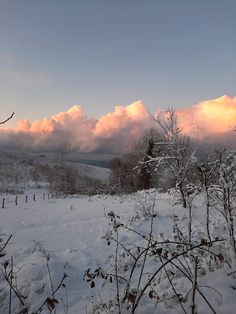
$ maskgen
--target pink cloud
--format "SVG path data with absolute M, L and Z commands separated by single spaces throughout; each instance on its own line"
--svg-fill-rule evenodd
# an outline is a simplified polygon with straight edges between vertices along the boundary
M 178 110 L 177 113 L 179 121 L 183 128 L 183 132 L 188 135 L 195 138 L 199 139 L 203 139 L 207 137 L 232 131 L 236 125 L 236 97 L 232 98 L 225 95 L 224 96 L 214 99 L 207 100 L 200 102 L 192 107 Z
M 14 129 L 0 131 L 0 143 L 6 147 L 18 147 L 27 149 L 50 150 L 57 149 L 63 141 L 69 140 L 74 148 L 82 152 L 101 152 L 122 153 L 128 150 L 134 141 L 138 139 L 146 130 L 154 126 L 154 120 L 152 115 L 143 104 L 140 100 L 126 106 L 117 106 L 114 111 L 103 116 L 98 120 L 85 115 L 80 105 L 72 106 L 68 111 L 58 113 L 49 118 L 31 122 L 27 120 L 22 120 L 18 122 L 18 127 Z M 232 130 L 236 123 L 236 97 L 232 98 L 225 96 L 216 99 L 203 101 L 191 107 L 180 109 L 176 111 L 179 122 L 182 127 L 185 134 L 197 139 L 203 139 L 213 135 L 224 134 Z M 156 111 L 160 112 L 160 108 Z

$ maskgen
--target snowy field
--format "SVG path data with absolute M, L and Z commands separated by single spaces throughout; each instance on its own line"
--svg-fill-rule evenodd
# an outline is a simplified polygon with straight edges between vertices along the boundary
M 175 240 L 178 232 L 187 234 L 187 209 L 183 209 L 179 203 L 175 204 L 176 195 L 151 190 L 147 192 L 142 191 L 131 195 L 111 196 L 82 196 L 58 199 L 47 199 L 43 200 L 39 190 L 35 203 L 30 196 L 27 203 L 24 202 L 24 195 L 19 196 L 17 207 L 15 203 L 15 196 L 6 196 L 5 208 L 0 210 L 0 233 L 5 241 L 10 234 L 13 234 L 5 250 L 6 255 L 0 259 L 3 269 L 5 261 L 13 256 L 13 282 L 22 296 L 27 296 L 24 300 L 25 307 L 30 308 L 29 313 L 35 313 L 56 288 L 66 272 L 67 276 L 54 296 L 58 303 L 52 313 L 112 313 L 112 308 L 104 304 L 116 298 L 115 261 L 118 265 L 118 275 L 127 279 L 129 277 L 133 261 L 128 252 L 135 256 L 138 250 L 147 245 L 147 240 L 141 235 L 149 236 L 152 223 L 152 237 L 160 241 Z M 224 251 L 224 241 L 212 246 L 211 250 L 216 254 L 222 253 L 220 260 L 212 257 L 212 261 L 207 258 L 199 264 L 198 285 L 210 305 L 204 299 L 200 294 L 196 292 L 197 313 L 218 313 L 231 314 L 235 313 L 236 299 L 236 280 L 227 262 Z M 191 293 L 192 283 L 184 277 L 169 264 L 156 277 L 152 284 L 156 294 L 152 294 L 149 287 L 146 291 L 134 313 L 190 313 Z M 197 244 L 206 237 L 204 197 L 198 194 L 193 203 L 193 242 Z M 224 218 L 217 210 L 212 210 L 210 219 L 212 239 L 226 237 Z M 143 287 L 148 279 L 160 266 L 160 260 L 153 252 L 153 256 L 147 257 L 140 286 Z M 0 314 L 8 313 L 9 293 L 9 287 L 1 276 L 0 285 Z M 113 224 L 110 220 L 112 213 L 120 216 L 115 218 L 116 224 L 121 223 L 119 230 L 119 241 L 125 246 L 118 245 L 117 262 L 115 258 L 116 242 L 111 239 L 114 234 Z M 89 268 L 88 274 L 100 267 L 108 279 L 96 278 L 88 281 L 88 276 L 84 278 L 85 271 Z M 19 313 L 22 308 L 18 299 L 12 291 L 12 313 Z M 136 288 L 142 265 L 141 261 L 135 270 L 131 285 Z M 126 300 L 122 306 L 122 313 L 132 313 L 127 309 L 131 300 Z M 168 243 L 160 247 L 167 252 L 173 251 L 173 247 Z M 119 284 L 120 293 L 123 297 L 125 285 L 121 278 Z M 50 313 L 46 304 L 42 309 L 41 313 Z M 184 309 L 178 304 L 177 295 L 181 298 Z M 176 294 L 171 287 L 171 283 L 175 286 Z

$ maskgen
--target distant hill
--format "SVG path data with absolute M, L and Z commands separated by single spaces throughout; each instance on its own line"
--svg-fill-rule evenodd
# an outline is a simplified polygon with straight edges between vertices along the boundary
M 39 153 L 33 152 L 6 151 L 5 151 L 0 151 L 0 165 L 9 167 L 13 166 L 21 169 L 21 172 L 27 172 L 32 167 L 36 165 L 47 165 L 52 166 L 57 163 L 56 159 L 58 155 L 56 153 L 40 152 Z M 87 177 L 95 179 L 99 179 L 103 181 L 107 181 L 110 175 L 109 162 L 109 156 L 102 156 L 102 160 L 94 159 L 93 158 L 97 158 L 98 156 L 83 155 L 75 153 L 68 155 L 68 164 L 69 164 L 77 169 L 80 176 Z

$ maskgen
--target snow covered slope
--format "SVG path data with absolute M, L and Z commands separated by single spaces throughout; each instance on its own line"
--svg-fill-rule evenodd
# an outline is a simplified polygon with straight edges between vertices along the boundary
M 187 211 L 177 204 L 173 206 L 174 196 L 167 194 L 159 194 L 153 190 L 146 192 L 142 191 L 131 195 L 113 196 L 74 197 L 61 199 L 47 199 L 37 198 L 36 203 L 30 197 L 27 205 L 24 201 L 24 196 L 19 196 L 17 207 L 14 202 L 14 196 L 7 196 L 6 201 L 6 207 L 0 210 L 0 233 L 5 240 L 9 234 L 13 235 L 6 249 L 6 256 L 0 259 L 3 265 L 7 258 L 13 257 L 15 280 L 20 293 L 27 297 L 24 301 L 26 306 L 30 308 L 29 314 L 37 310 L 44 301 L 51 293 L 51 285 L 47 265 L 47 254 L 49 254 L 49 267 L 54 289 L 58 286 L 64 272 L 69 276 L 64 280 L 65 286 L 60 288 L 54 295 L 60 304 L 56 304 L 57 314 L 67 313 L 71 314 L 80 313 L 100 313 L 96 309 L 100 308 L 102 314 L 101 305 L 116 296 L 116 287 L 115 280 L 105 282 L 94 279 L 95 287 L 91 288 L 91 282 L 84 281 L 83 277 L 86 269 L 94 270 L 101 266 L 107 272 L 114 273 L 114 254 L 116 247 L 114 242 L 107 246 L 112 227 L 107 216 L 110 211 L 120 216 L 119 221 L 131 228 L 135 229 L 137 233 L 121 228 L 119 236 L 119 241 L 129 247 L 134 251 L 146 245 L 140 234 L 148 235 L 150 231 L 150 221 L 148 217 L 155 197 L 153 228 L 153 236 L 162 239 L 173 239 L 173 226 L 175 221 L 184 234 L 187 227 Z M 199 284 L 203 293 L 217 313 L 231 314 L 235 313 L 236 300 L 235 296 L 236 286 L 236 281 L 233 276 L 226 276 L 227 265 L 212 272 L 206 271 L 205 276 L 199 276 Z M 144 298 L 140 305 L 135 313 L 183 313 L 183 309 L 178 305 L 169 281 L 163 270 L 161 283 L 154 282 L 155 288 L 158 292 L 160 300 L 158 303 L 150 297 Z M 204 200 L 200 194 L 194 206 L 193 221 L 193 238 L 203 238 L 205 233 L 204 217 Z M 0 281 L 0 314 L 8 313 L 9 289 L 1 274 Z M 126 256 L 126 252 L 119 247 L 119 275 L 128 277 L 133 262 Z M 212 236 L 225 236 L 222 216 L 215 211 L 211 217 L 212 223 Z M 191 283 L 176 273 L 176 276 L 172 274 L 178 293 L 185 297 L 191 287 Z M 198 314 L 212 313 L 206 302 L 198 295 L 196 300 L 198 305 L 197 310 Z M 145 269 L 144 280 L 159 267 L 158 260 L 155 265 L 154 260 Z M 18 300 L 14 295 L 12 303 L 12 313 L 18 313 L 21 308 Z M 190 297 L 183 305 L 189 312 Z M 50 313 L 45 305 L 41 313 Z M 119 287 L 123 291 L 122 280 Z M 123 308 L 122 313 L 130 313 Z M 140 272 L 140 267 L 135 271 Z M 108 312 L 104 307 L 104 313 Z
M 10 168 L 13 176 L 14 167 L 20 169 L 20 176 L 23 177 L 28 178 L 28 181 L 32 181 L 29 175 L 31 169 L 39 166 L 40 165 L 47 165 L 53 167 L 57 163 L 56 158 L 56 153 L 34 153 L 14 152 L 0 151 L 0 176 L 5 175 L 6 167 Z M 87 177 L 104 181 L 108 181 L 110 174 L 110 169 L 105 167 L 100 167 L 99 165 L 100 164 L 98 160 L 93 160 L 91 156 L 87 156 L 87 162 L 84 155 L 78 157 L 77 154 L 72 154 L 68 160 L 68 164 L 74 168 L 78 170 L 79 175 L 82 177 Z M 106 165 L 108 165 L 108 160 L 106 160 Z M 92 165 L 92 163 L 98 164 L 98 165 Z M 83 158 L 83 160 L 80 159 Z M 100 162 L 103 163 L 103 161 Z

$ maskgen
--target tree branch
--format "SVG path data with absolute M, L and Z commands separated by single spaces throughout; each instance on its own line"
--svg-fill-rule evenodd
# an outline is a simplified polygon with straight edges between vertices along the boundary
M 14 115 L 14 111 L 8 118 L 3 121 L 0 122 L 0 125 L 4 124 L 10 120 Z

